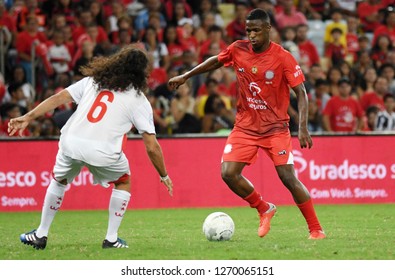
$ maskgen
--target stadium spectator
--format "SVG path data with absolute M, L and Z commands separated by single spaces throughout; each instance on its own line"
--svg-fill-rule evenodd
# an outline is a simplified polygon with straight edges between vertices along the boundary
M 393 47 L 395 47 L 395 11 L 394 7 L 388 7 L 385 12 L 385 15 L 383 23 L 375 29 L 374 34 L 373 42 L 372 44 L 374 45 L 379 35 L 384 34 L 388 35 L 390 37 Z
M 0 27 L 5 28 L 12 34 L 12 41 L 15 40 L 16 34 L 17 36 L 17 31 L 16 24 L 12 17 L 11 17 L 7 11 L 4 1 L 0 1 Z M 4 32 L 3 30 L 0 32 Z
M 339 39 L 338 40 L 341 45 L 346 49 L 347 46 L 347 42 L 346 38 L 347 34 L 347 30 L 348 28 L 346 23 L 344 22 L 342 14 L 340 9 L 333 9 L 331 12 L 331 19 L 325 28 L 324 42 L 325 46 L 325 51 L 327 48 L 327 46 L 335 41 L 335 39 L 332 32 L 334 29 L 340 29 L 341 33 L 341 35 Z
M 137 35 L 134 29 L 132 23 L 132 19 L 127 15 L 125 15 L 120 17 L 117 21 L 117 31 L 112 31 L 109 35 L 111 42 L 115 45 L 119 44 L 120 40 L 120 34 L 121 30 L 127 30 L 131 42 L 137 42 Z
M 132 20 L 128 15 L 125 8 L 124 7 L 121 3 L 117 1 L 113 1 L 111 4 L 112 9 L 111 10 L 112 13 L 106 18 L 105 25 L 105 29 L 112 43 L 117 43 L 117 42 L 114 38 L 114 34 L 117 34 L 120 28 L 133 29 L 132 26 Z M 123 26 L 120 26 L 120 22 L 118 22 L 122 19 L 126 21 L 128 26 L 127 27 Z
M 45 27 L 47 23 L 46 21 L 46 17 L 42 10 L 39 8 L 37 0 L 25 0 L 24 5 L 17 15 L 16 22 L 18 32 L 25 30 L 25 27 L 28 23 L 28 17 L 33 17 L 33 16 L 37 19 L 38 29 L 42 32 L 44 31 L 44 27 Z
M 316 47 L 311 40 L 308 39 L 308 25 L 304 24 L 303 24 L 296 26 L 296 35 L 295 42 L 296 42 L 299 49 L 300 55 L 300 59 L 299 61 L 301 66 L 305 73 L 309 71 L 308 70 L 312 65 L 321 63 L 320 62 L 320 58 Z
M 360 51 L 359 44 L 358 36 L 359 32 L 359 20 L 357 17 L 353 16 L 348 16 L 346 20 L 347 20 L 347 28 L 346 39 L 347 45 L 346 43 L 347 52 L 350 56 L 349 55 L 349 60 L 353 63 L 357 62 L 358 56 L 358 52 Z
M 362 75 L 357 81 L 359 82 L 356 84 L 357 88 L 357 96 L 358 96 L 360 100 L 365 94 L 372 93 L 374 92 L 374 85 L 377 78 L 377 73 L 374 67 L 372 66 L 371 66 L 367 68 L 363 74 L 359 73 L 358 74 L 358 75 Z M 365 111 L 368 108 L 364 108 Z
M 32 83 L 32 67 L 35 67 L 35 65 L 32 65 L 32 48 L 35 48 L 41 44 L 47 43 L 47 38 L 44 33 L 38 30 L 38 19 L 34 16 L 28 16 L 26 19 L 26 27 L 24 31 L 18 33 L 16 40 L 16 51 L 17 49 L 19 63 L 24 67 L 27 80 L 30 83 Z
M 199 43 L 195 37 L 193 33 L 194 31 L 191 19 L 182 19 L 178 24 L 177 30 L 178 36 L 182 45 L 186 48 L 185 49 L 193 53 L 199 53 L 200 48 Z
M 40 225 L 37 229 L 21 235 L 20 240 L 25 244 L 30 245 L 37 249 L 45 249 L 49 230 L 56 213 L 60 209 L 66 189 L 67 184 L 72 182 L 85 165 L 93 175 L 95 183 L 109 188 L 110 184 L 115 184 L 109 203 L 109 219 L 106 237 L 102 244 L 102 248 L 128 248 L 127 243 L 118 237 L 118 231 L 130 199 L 130 173 L 128 160 L 122 150 L 123 138 L 133 124 L 142 136 L 149 158 L 159 174 L 161 180 L 167 188 L 171 196 L 173 185 L 168 175 L 160 146 L 156 138 L 151 107 L 143 93 L 146 87 L 146 80 L 148 60 L 142 51 L 133 47 L 129 47 L 108 58 L 104 57 L 95 60 L 82 70 L 87 77 L 73 85 L 44 101 L 33 110 L 21 117 L 10 120 L 8 131 L 11 135 L 22 133 L 30 122 L 40 116 L 66 102 L 73 101 L 80 103 L 74 115 L 63 128 L 59 143 L 60 147 L 53 172 L 53 178 L 48 186 L 43 205 Z M 107 110 L 100 114 L 94 116 L 93 112 L 97 101 L 101 101 L 102 97 L 112 101 Z
M 345 60 L 347 52 L 346 46 L 344 46 L 341 42 L 341 40 L 343 32 L 340 28 L 333 28 L 331 31 L 331 36 L 333 40 L 332 42 L 328 43 L 325 49 L 325 56 L 328 60 L 329 67 L 336 66 L 340 66 L 341 63 Z
M 363 127 L 363 111 L 358 101 L 351 97 L 351 85 L 350 81 L 346 78 L 341 78 L 338 83 L 339 87 L 339 96 L 334 96 L 328 101 L 326 106 L 323 112 L 323 127 L 325 131 L 332 132 L 347 132 L 349 133 L 361 131 Z
M 84 77 L 82 73 L 81 72 L 81 67 L 86 65 L 93 59 L 94 55 L 93 50 L 94 52 L 94 44 L 92 41 L 88 40 L 84 40 L 81 44 L 80 51 L 78 51 L 82 54 L 77 58 L 74 64 L 73 70 L 74 74 L 73 79 L 75 82 L 78 81 Z
M 192 94 L 189 84 L 185 83 L 179 87 L 175 90 L 174 98 L 172 98 L 170 105 L 170 110 L 172 118 L 174 121 L 172 129 L 174 134 L 191 133 L 197 133 L 201 132 L 201 124 L 196 114 L 196 101 Z
M 162 5 L 161 0 L 146 0 L 145 3 L 145 8 L 141 11 L 138 14 L 135 18 L 134 23 L 134 27 L 136 31 L 137 34 L 142 34 L 142 33 L 149 25 L 149 17 L 151 13 L 158 13 L 160 17 L 160 24 L 163 29 L 166 25 L 166 19 L 162 12 L 163 8 Z
M 64 15 L 66 19 L 67 25 L 74 27 L 76 23 L 76 9 L 74 1 L 70 0 L 56 0 L 52 10 L 51 15 Z
M 377 115 L 380 110 L 378 107 L 374 106 L 371 106 L 367 108 L 365 112 L 364 123 L 365 121 L 364 127 L 364 131 L 366 131 L 371 132 L 375 130 Z
M 326 78 L 329 84 L 329 93 L 332 97 L 335 96 L 339 95 L 339 91 L 338 84 L 339 81 L 342 77 L 342 73 L 339 67 L 332 67 L 328 70 L 327 74 L 327 78 Z
M 379 75 L 384 77 L 387 79 L 389 86 L 389 92 L 395 96 L 395 65 L 391 63 L 386 63 L 382 65 L 378 71 Z
M 211 11 L 207 12 L 202 15 L 202 21 L 201 26 L 195 29 L 194 30 L 193 34 L 196 39 L 198 44 L 200 45 L 207 40 L 208 36 L 209 29 L 213 26 L 215 25 L 215 13 Z M 191 26 L 192 24 L 192 20 L 190 20 Z
M 305 16 L 305 15 L 298 11 L 297 10 L 293 3 L 293 0 L 282 0 L 281 3 L 283 10 L 275 14 L 275 18 L 279 32 L 281 32 L 283 28 L 288 27 L 286 26 L 291 26 L 295 27 L 300 24 L 307 24 L 307 20 Z
M 167 46 L 163 43 L 159 41 L 156 31 L 155 27 L 151 26 L 148 26 L 145 31 L 142 41 L 143 44 L 148 53 L 152 55 L 154 60 L 153 66 L 154 68 L 163 67 L 164 69 L 168 69 L 170 65 L 170 60 Z
M 382 64 L 386 63 L 386 62 L 388 58 L 388 53 L 394 49 L 393 44 L 392 46 L 391 40 L 389 36 L 385 34 L 382 34 L 377 37 L 376 41 L 371 50 L 371 57 L 374 63 L 375 68 L 378 69 L 380 68 Z
M 209 28 L 208 33 L 207 40 L 203 41 L 200 47 L 199 58 L 199 62 L 201 62 L 205 60 L 210 53 L 210 48 L 212 48 L 214 43 L 216 48 L 217 48 L 216 53 L 213 53 L 213 50 L 211 50 L 211 55 L 215 55 L 226 48 L 227 47 L 227 43 L 223 40 L 223 29 L 218 26 L 214 25 Z
M 76 52 L 77 46 L 72 37 L 72 29 L 70 25 L 65 25 L 61 30 L 63 34 L 64 40 L 64 42 L 72 58 L 73 58 Z M 69 65 L 72 67 L 73 65 L 74 64 Z
M 305 80 L 304 84 L 308 93 L 314 88 L 315 84 L 318 79 L 325 79 L 326 81 L 326 74 L 320 64 L 313 64 L 308 71 L 305 72 L 305 76 L 306 80 Z
M 375 131 L 395 131 L 395 97 L 391 94 L 386 94 L 383 99 L 384 101 L 384 110 L 379 111 L 377 115 L 374 132 Z
M 53 37 L 53 45 L 51 45 L 48 49 L 48 58 L 51 63 L 53 68 L 55 72 L 55 74 L 59 74 L 68 73 L 70 69 L 71 57 L 67 47 L 64 43 L 64 38 L 62 30 L 58 30 L 54 32 Z
M 361 22 L 361 26 L 363 31 L 373 33 L 380 25 L 380 19 L 379 12 L 384 6 L 383 1 L 377 0 L 365 0 L 367 1 L 363 1 L 358 5 L 357 9 L 357 13 Z
M 96 24 L 92 14 L 90 10 L 88 9 L 84 9 L 79 12 L 78 17 L 78 25 L 75 29 L 74 27 L 72 34 L 73 40 L 77 45 L 81 39 L 80 37 L 86 34 L 87 34 L 88 28 L 92 26 L 96 26 L 97 28 L 97 36 L 95 42 L 99 44 L 109 41 L 107 34 L 103 27 Z
M 224 133 L 229 134 L 234 124 L 235 119 L 235 115 L 233 111 L 227 108 L 226 109 L 226 105 L 221 96 L 215 93 L 210 93 L 207 97 L 204 106 L 204 114 L 202 118 L 202 133 Z
M 234 18 L 226 27 L 226 42 L 229 44 L 237 40 L 239 40 L 246 39 L 245 30 L 245 26 L 246 28 L 245 22 L 248 11 L 248 2 L 245 0 L 239 0 L 235 2 L 234 7 Z
M 281 44 L 284 48 L 285 49 L 291 53 L 298 63 L 300 63 L 300 50 L 296 42 L 295 43 L 296 35 L 296 31 L 294 27 L 290 26 L 283 28 L 281 33 Z
M 204 85 L 203 83 L 199 89 L 196 102 L 197 106 L 197 114 L 199 118 L 203 118 L 205 113 L 205 108 L 208 97 L 212 95 L 219 95 L 222 100 L 227 110 L 233 110 L 232 104 L 233 106 L 232 99 L 227 94 L 228 90 L 223 83 L 221 83 L 218 79 L 213 73 L 218 72 L 219 68 L 214 71 L 209 73 L 206 79 Z
M 314 103 L 316 105 L 316 109 L 320 117 L 321 117 L 323 111 L 326 106 L 327 102 L 331 99 L 331 97 L 329 93 L 329 89 L 327 80 L 320 78 L 318 79 L 317 79 L 314 85 L 314 87 L 309 93 L 309 97 L 310 103 Z M 318 125 L 321 126 L 321 123 Z
M 61 14 L 56 14 L 58 15 L 53 15 L 50 22 L 52 23 L 47 27 L 45 33 L 47 37 L 47 38 L 52 39 L 53 34 L 55 31 L 63 29 L 67 24 L 65 16 Z
M 307 221 L 310 233 L 309 239 L 321 239 L 326 237 L 316 216 L 308 191 L 296 177 L 292 162 L 292 156 L 291 138 L 288 127 L 289 118 L 287 114 L 289 102 L 289 85 L 298 96 L 300 124 L 299 135 L 300 144 L 302 148 L 312 146 L 312 141 L 307 128 L 307 97 L 303 83 L 304 79 L 303 72 L 294 68 L 299 69 L 295 59 L 280 46 L 269 41 L 270 21 L 268 14 L 262 9 L 253 9 L 247 17 L 246 24 L 247 40 L 238 40 L 218 55 L 210 58 L 184 74 L 170 79 L 169 84 L 174 88 L 186 82 L 188 78 L 224 66 L 234 66 L 239 84 L 239 89 L 236 120 L 234 128 L 228 138 L 222 158 L 222 177 L 232 191 L 258 211 L 260 217 L 259 236 L 263 237 L 270 231 L 270 221 L 276 211 L 276 207 L 272 204 L 265 201 L 248 180 L 241 175 L 245 165 L 255 162 L 259 148 L 263 146 L 270 156 L 283 183 L 293 195 L 295 201 Z M 280 63 L 279 71 L 264 74 L 264 70 L 274 63 Z M 284 151 L 279 154 L 274 151 L 273 143 L 284 143 L 275 150 Z M 264 75 L 264 79 L 256 79 L 255 74 Z M 284 97 L 282 101 L 278 101 L 279 94 Z M 278 86 L 273 88 L 273 83 Z M 272 92 L 277 89 L 277 94 Z M 258 61 L 256 65 L 254 61 Z M 275 114 L 272 110 L 276 110 Z
M 191 19 L 192 15 L 192 11 L 191 11 L 189 6 L 186 2 L 185 0 L 177 0 L 173 1 L 168 1 L 168 3 L 170 3 L 173 10 L 168 14 L 167 21 L 167 25 L 171 24 L 173 25 L 177 25 L 179 21 L 185 18 Z
M 44 117 L 40 123 L 39 129 L 39 131 L 37 136 L 46 137 L 59 136 L 60 134 L 60 132 L 53 118 L 47 117 L 45 119 Z
M 215 20 L 214 24 L 221 27 L 221 28 L 224 27 L 224 21 L 218 9 L 216 1 L 212 0 L 203 0 L 199 1 L 199 7 L 193 15 L 192 18 L 194 28 L 199 28 L 201 25 L 202 19 L 202 15 L 209 12 L 213 12 L 215 15 Z
M 105 27 L 105 17 L 102 4 L 101 2 L 95 0 L 91 0 L 89 4 L 89 9 L 91 13 L 93 18 L 93 22 L 97 24 L 96 25 L 103 27 Z
M 174 24 L 175 24 L 184 17 L 187 18 L 192 18 L 193 13 L 191 8 L 189 4 L 186 0 L 164 0 L 164 6 L 166 14 L 166 19 L 170 22 Z
M 16 104 L 18 105 L 20 109 L 22 114 L 26 113 L 29 108 L 29 110 L 31 109 L 33 105 L 31 102 L 27 102 L 27 100 L 26 96 L 25 96 L 22 88 L 23 84 L 21 83 L 14 83 L 9 85 L 7 90 L 9 94 L 10 98 L 7 102 L 12 104 Z
M 36 100 L 36 92 L 32 85 L 31 84 L 27 82 L 26 74 L 25 70 L 21 65 L 17 64 L 18 65 L 15 65 L 11 72 L 11 76 L 9 82 L 9 84 L 20 84 L 25 97 L 23 100 L 24 100 L 21 104 L 23 107 L 30 108 L 29 106 L 33 104 Z M 7 90 L 4 97 L 3 102 L 7 102 L 10 101 L 11 97 L 9 91 Z
M 306 15 L 307 18 L 311 20 L 320 20 L 324 19 L 327 15 L 326 16 L 327 9 L 326 4 L 327 0 L 301 0 L 299 1 L 299 5 L 298 7 L 299 11 Z M 272 1 L 270 0 L 266 0 L 270 2 Z
M 147 81 L 148 87 L 151 91 L 155 90 L 158 86 L 166 82 L 168 78 L 166 69 L 162 67 L 154 67 L 154 60 L 153 54 L 149 53 L 148 52 L 147 56 L 149 59 L 149 65 L 150 69 L 152 69 L 149 76 Z
M 0 106 L 1 117 L 2 121 L 1 126 L 1 130 L 0 134 L 11 137 L 14 135 L 8 135 L 8 126 L 10 119 L 19 117 L 23 114 L 24 110 L 18 104 L 14 103 L 5 103 Z M 19 135 L 25 137 L 31 136 L 31 134 L 30 130 L 26 129 Z
M 384 102 L 383 98 L 388 92 L 389 94 L 389 89 L 388 80 L 384 77 L 378 76 L 374 83 L 374 92 L 367 92 L 361 97 L 360 102 L 361 105 L 363 110 L 365 110 L 369 107 L 372 106 L 376 106 L 381 110 L 385 109 L 384 108 Z
M 339 9 L 340 12 L 344 15 L 348 16 L 352 16 L 356 14 L 355 11 L 356 11 L 357 3 L 359 1 L 341 0 L 329 0 L 329 8 L 332 9 Z
M 163 43 L 167 46 L 169 54 L 170 66 L 173 67 L 177 67 L 182 65 L 183 64 L 182 57 L 183 54 L 186 49 L 186 48 L 181 42 L 181 41 L 178 36 L 177 30 L 177 26 L 169 24 L 164 30 L 164 34 Z

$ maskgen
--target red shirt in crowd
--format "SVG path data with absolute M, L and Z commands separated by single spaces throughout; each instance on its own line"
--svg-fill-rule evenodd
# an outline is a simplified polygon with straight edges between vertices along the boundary
M 383 98 L 374 92 L 368 92 L 370 93 L 366 93 L 361 97 L 360 102 L 361 106 L 364 111 L 366 111 L 367 108 L 371 106 L 376 106 L 381 110 L 385 110 Z
M 305 79 L 300 67 L 293 56 L 276 43 L 272 42 L 267 50 L 261 53 L 255 53 L 252 48 L 251 43 L 247 40 L 240 40 L 233 43 L 225 50 L 218 55 L 218 60 L 226 66 L 232 66 L 236 72 L 238 86 L 237 111 L 235 123 L 234 127 L 250 135 L 262 136 L 262 134 L 269 134 L 284 130 L 288 130 L 288 123 L 290 119 L 287 112 L 290 101 L 290 93 L 289 86 L 294 87 L 304 82 Z
M 34 41 L 37 40 L 41 42 L 42 43 L 46 43 L 47 39 L 44 33 L 40 32 L 38 32 L 34 35 L 29 34 L 27 31 L 22 31 L 17 35 L 16 42 L 16 50 L 20 53 L 24 53 L 28 55 L 31 55 L 31 47 Z
M 378 36 L 383 35 L 388 35 L 390 38 L 392 43 L 395 44 L 395 27 L 391 29 L 387 26 L 385 25 L 380 25 L 374 32 L 374 38 L 372 44 L 373 45 L 374 45 L 378 37 Z
M 359 46 L 358 35 L 351 33 L 347 33 L 346 35 L 347 47 L 347 51 L 348 53 L 353 55 L 354 62 L 358 59 L 357 54 L 359 50 Z
M 107 41 L 108 41 L 108 36 L 106 32 L 103 27 L 99 26 L 97 26 L 98 34 L 96 39 L 96 43 L 101 43 Z M 74 42 L 78 42 L 79 37 L 82 35 L 87 34 L 85 27 L 81 26 L 78 26 L 80 27 L 76 27 L 73 31 L 72 36 Z
M 380 9 L 384 8 L 383 3 L 379 3 L 371 5 L 368 1 L 364 1 L 359 4 L 357 9 L 357 13 L 362 24 L 362 29 L 367 32 L 374 32 L 375 29 L 380 25 L 380 21 L 368 22 L 366 19 L 366 17 L 375 13 L 378 13 Z
M 0 27 L 4 27 L 3 26 L 7 27 L 8 31 L 13 32 L 17 31 L 16 30 L 16 24 L 12 17 L 11 17 L 5 10 L 0 18 Z
M 322 114 L 329 116 L 330 124 L 332 131 L 339 132 L 354 132 L 356 128 L 356 118 L 362 118 L 364 114 L 361 107 L 358 102 L 358 101 L 351 97 L 343 99 L 339 96 L 333 96 L 328 102 Z
M 310 67 L 315 64 L 317 64 L 320 62 L 320 58 L 316 47 L 315 46 L 312 42 L 307 40 L 307 41 L 298 44 L 299 49 L 301 61 L 304 61 L 306 65 Z

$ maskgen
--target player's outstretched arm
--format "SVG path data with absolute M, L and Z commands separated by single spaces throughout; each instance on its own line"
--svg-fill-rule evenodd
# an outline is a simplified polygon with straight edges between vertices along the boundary
M 301 148 L 307 148 L 305 147 L 311 148 L 313 144 L 312 139 L 308 130 L 308 100 L 306 91 L 305 87 L 303 83 L 300 84 L 292 88 L 296 94 L 297 95 L 297 99 L 299 116 L 299 123 L 298 136 Z
M 212 56 L 189 71 L 181 75 L 171 78 L 168 83 L 170 87 L 174 90 L 175 89 L 179 86 L 187 81 L 190 77 L 210 71 L 217 69 L 223 66 L 223 63 L 219 62 L 217 56 Z
M 143 133 L 142 135 L 145 147 L 148 155 L 152 163 L 159 174 L 162 183 L 163 182 L 167 188 L 170 195 L 171 197 L 173 194 L 173 184 L 171 179 L 168 175 L 164 161 L 164 159 L 161 147 L 156 138 L 156 135 L 154 134 Z
M 54 109 L 63 104 L 74 101 L 73 100 L 70 94 L 67 90 L 62 90 L 62 91 L 50 97 L 45 100 L 32 110 L 24 115 L 20 117 L 16 118 L 10 120 L 8 124 L 8 132 L 11 137 L 13 135 L 19 131 L 19 135 L 22 135 L 23 130 L 27 127 L 30 122 L 40 116 Z

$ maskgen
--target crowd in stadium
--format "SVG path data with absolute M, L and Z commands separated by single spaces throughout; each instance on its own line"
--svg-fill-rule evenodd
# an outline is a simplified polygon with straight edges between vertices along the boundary
M 216 55 L 235 40 L 246 39 L 245 18 L 252 8 L 262 8 L 270 14 L 272 27 L 270 37 L 273 42 L 280 44 L 296 58 L 306 78 L 305 85 L 309 99 L 309 131 L 314 132 L 352 133 L 372 131 L 395 131 L 395 0 L 368 0 L 362 1 L 332 0 L 247 0 L 231 1 L 209 0 L 192 1 L 182 0 L 46 0 L 0 0 L 1 65 L 0 82 L 0 137 L 7 137 L 8 120 L 25 113 L 46 98 L 56 93 L 82 78 L 80 68 L 97 56 L 106 56 L 132 43 L 138 43 L 149 55 L 152 71 L 149 78 L 147 95 L 153 107 L 155 124 L 158 134 L 167 135 L 186 133 L 209 133 L 226 134 L 232 129 L 236 107 L 237 85 L 234 71 L 231 67 L 218 69 L 210 73 L 194 77 L 174 91 L 166 84 L 170 78 L 189 70 L 212 55 Z M 24 136 L 40 137 L 58 136 L 60 130 L 76 108 L 72 102 L 37 120 L 24 132 Z M 288 111 L 291 118 L 290 126 L 291 132 L 296 132 L 298 123 L 296 97 L 291 94 L 291 104 Z

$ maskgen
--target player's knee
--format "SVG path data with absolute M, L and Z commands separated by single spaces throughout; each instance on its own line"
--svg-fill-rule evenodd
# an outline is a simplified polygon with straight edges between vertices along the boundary
M 230 170 L 226 168 L 222 168 L 221 172 L 221 176 L 224 182 L 225 181 L 227 183 L 231 182 L 235 180 L 237 176 L 236 176 L 235 172 L 233 172 Z

